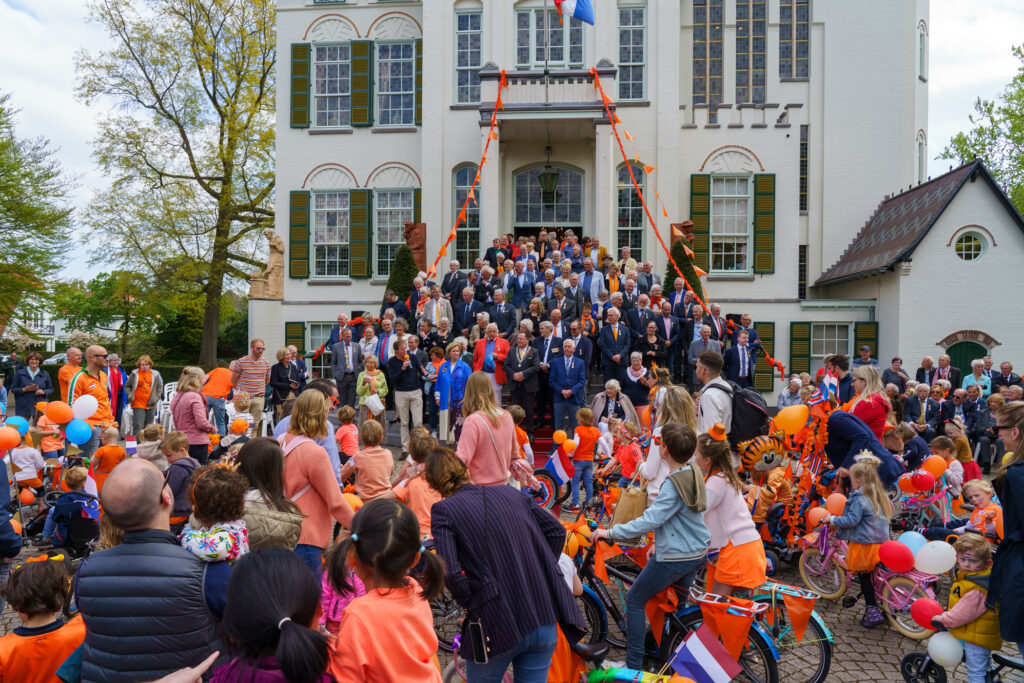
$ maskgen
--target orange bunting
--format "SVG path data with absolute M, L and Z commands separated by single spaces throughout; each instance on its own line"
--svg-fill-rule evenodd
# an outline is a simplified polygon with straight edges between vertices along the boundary
M 438 256 L 443 257 L 447 255 L 447 245 L 443 246 L 442 247 L 440 251 Z
M 502 99 L 500 94 L 499 94 L 496 101 L 496 109 L 504 110 L 504 107 Z
M 616 113 L 613 113 L 612 118 L 613 122 L 617 124 L 621 124 L 621 120 L 620 119 Z
M 649 175 L 654 171 L 656 170 L 656 167 L 652 165 L 644 165 L 643 167 L 645 174 Z M 656 196 L 658 194 L 656 189 L 655 188 L 655 192 Z
M 467 197 L 467 203 L 470 199 L 475 201 L 475 192 L 473 187 L 470 187 Z
M 700 277 L 707 276 L 707 272 L 694 265 L 693 269 L 696 275 Z
M 609 583 L 609 579 L 605 563 L 609 559 L 623 553 L 623 550 L 616 544 L 609 545 L 603 542 L 598 542 L 595 551 L 595 557 L 594 570 L 595 576 L 605 583 Z
M 725 603 L 715 603 L 701 602 L 701 609 L 704 620 L 714 634 L 720 638 L 724 647 L 734 659 L 738 661 L 749 638 L 748 633 L 754 618 L 754 613 L 748 613 L 747 615 L 733 614 L 728 611 L 731 604 Z M 745 604 L 752 604 L 751 601 L 743 600 L 736 598 L 730 598 L 730 603 Z
M 784 593 L 783 598 L 793 629 L 793 633 L 798 643 L 802 641 L 805 631 L 815 604 L 815 600 Z
M 628 131 L 624 130 L 623 129 L 623 134 L 626 139 L 631 141 L 635 139 Z
M 491 130 L 489 134 L 490 139 L 493 140 L 498 140 L 498 135 L 497 131 Z
M 674 588 L 670 587 L 656 595 L 647 602 L 645 606 L 645 610 L 656 644 L 660 646 L 664 629 L 665 617 L 666 613 L 675 611 L 678 604 L 678 597 Z
M 464 206 L 460 211 L 457 221 L 457 223 L 461 223 L 466 221 L 466 210 Z
M 687 246 L 684 245 L 684 250 L 688 257 L 693 258 L 695 255 L 693 251 Z
M 663 204 L 662 205 L 661 209 L 662 207 L 663 216 L 667 218 L 669 217 L 667 210 Z

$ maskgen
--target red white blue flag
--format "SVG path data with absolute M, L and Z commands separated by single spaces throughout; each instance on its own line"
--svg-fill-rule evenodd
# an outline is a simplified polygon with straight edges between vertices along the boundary
M 569 481 L 573 477 L 575 470 L 571 457 L 567 454 L 563 448 L 559 446 L 551 455 L 545 465 L 545 467 L 552 475 L 559 486 Z
M 707 624 L 702 624 L 696 631 L 690 634 L 673 655 L 670 664 L 679 675 L 691 678 L 697 683 L 728 683 L 743 670 L 736 660 L 732 658 Z
M 593 26 L 595 22 L 594 10 L 592 0 L 554 0 L 556 8 L 560 17 L 567 15 L 589 24 Z

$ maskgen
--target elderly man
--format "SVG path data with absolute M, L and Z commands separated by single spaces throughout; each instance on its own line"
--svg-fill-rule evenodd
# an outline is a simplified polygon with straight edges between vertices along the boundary
M 721 307 L 717 304 L 712 304 L 710 307 L 711 314 L 704 318 L 703 323 L 711 328 L 711 339 L 721 342 L 723 349 L 728 338 L 728 330 L 726 321 L 721 314 Z
M 948 354 L 941 354 L 938 359 L 938 364 L 932 384 L 934 385 L 936 380 L 942 379 L 950 382 L 953 387 L 960 387 L 962 383 L 962 373 L 960 369 L 950 365 L 951 359 Z
M 517 320 L 517 316 L 513 306 L 505 301 L 505 292 L 501 289 L 496 289 L 493 296 L 494 301 L 489 310 L 490 320 L 498 326 L 499 332 L 499 336 L 505 339 L 509 339 L 511 334 L 515 331 Z
M 626 310 L 633 308 L 639 305 L 639 291 L 637 290 L 635 278 L 627 277 L 625 280 L 622 291 L 623 295 L 623 305 Z
M 934 359 L 929 356 L 925 356 L 921 362 L 921 367 L 917 369 L 915 378 L 917 382 L 925 384 L 930 386 L 933 382 L 935 378 Z
M 762 347 L 756 331 L 753 326 L 751 315 L 744 313 L 740 319 L 740 325 L 734 329 L 730 336 L 732 343 L 736 345 L 738 336 L 741 331 L 746 331 L 748 334 L 748 343 L 753 350 L 758 350 Z
M 654 314 L 650 309 L 648 294 L 640 294 L 637 300 L 637 305 L 626 310 L 626 321 L 631 330 L 634 345 L 645 335 L 648 323 L 656 319 Z
M 583 407 L 586 389 L 586 369 L 584 361 L 574 355 L 575 346 L 571 339 L 565 339 L 562 344 L 562 356 L 553 360 L 549 374 L 554 400 L 554 425 L 556 430 L 563 429 L 570 435 L 577 427 L 576 411 Z
M 542 321 L 539 326 L 539 334 L 533 341 L 533 346 L 537 353 L 539 371 L 538 375 L 539 383 L 536 399 L 536 408 L 534 413 L 536 420 L 535 427 L 543 426 L 548 409 L 552 404 L 552 392 L 549 379 L 550 364 L 560 356 L 562 339 L 553 335 L 554 327 L 550 321 Z
M 105 482 L 101 497 L 104 514 L 125 534 L 121 544 L 90 556 L 81 563 L 75 585 L 78 605 L 87 630 L 82 649 L 81 678 L 86 681 L 130 682 L 157 679 L 187 667 L 195 666 L 215 651 L 221 650 L 219 620 L 223 612 L 231 565 L 225 562 L 207 563 L 183 548 L 170 530 L 170 517 L 175 500 L 160 471 L 151 463 L 141 458 L 130 458 L 116 467 Z
M 249 412 L 254 421 L 253 434 L 261 435 L 262 417 L 267 386 L 269 383 L 271 363 L 263 357 L 265 342 L 261 339 L 257 338 L 250 341 L 250 353 L 243 357 L 232 362 L 230 368 L 232 372 L 232 386 L 237 391 L 245 391 L 250 397 L 250 407 Z
M 700 337 L 689 345 L 687 358 L 693 380 L 691 391 L 694 393 L 700 389 L 703 383 L 699 378 L 696 371 L 699 359 L 701 353 L 713 351 L 721 356 L 722 346 L 721 342 L 711 339 L 711 328 L 707 325 L 702 325 L 700 329 Z
M 73 346 L 66 349 L 66 363 L 60 369 L 58 373 L 58 382 L 61 394 L 61 400 L 68 403 L 68 390 L 69 384 L 73 376 L 81 370 L 82 352 L 79 348 Z
M 382 318 L 387 310 L 394 310 L 396 318 L 410 319 L 410 313 L 409 309 L 404 302 L 400 301 L 396 293 L 390 289 L 385 292 L 385 300 L 380 309 L 380 315 Z
M 406 339 L 399 339 L 394 342 L 394 354 L 388 361 L 388 383 L 393 384 L 395 408 L 398 418 L 401 423 L 401 441 L 403 458 L 407 455 L 409 444 L 410 420 L 413 428 L 421 426 L 423 411 L 423 390 L 422 379 L 427 374 L 416 355 L 409 353 Z
M 906 397 L 899 391 L 899 386 L 893 383 L 885 384 L 885 390 L 893 410 L 897 423 L 903 422 L 905 413 L 905 409 Z
M 465 287 L 462 291 L 462 301 L 455 307 L 454 316 L 454 328 L 457 334 L 468 337 L 469 333 L 478 313 L 484 310 L 484 304 L 474 298 L 475 290 L 470 287 Z
M 341 405 L 357 406 L 356 387 L 356 379 L 363 366 L 363 359 L 362 350 L 359 343 L 353 341 L 351 328 L 345 328 L 342 340 L 332 348 L 331 366 L 332 374 L 338 388 L 339 400 Z
M 788 406 L 797 405 L 801 403 L 800 391 L 802 387 L 801 379 L 797 375 L 790 378 L 787 388 L 781 391 L 777 401 L 777 408 L 780 410 Z
M 287 348 L 289 352 L 291 365 L 295 368 L 299 377 L 299 387 L 297 393 L 301 393 L 305 386 L 306 382 L 310 376 L 305 361 L 300 354 L 298 348 L 294 345 L 289 345 Z M 354 334 L 354 329 L 348 325 L 345 329 Z
M 602 372 L 605 380 L 614 379 L 621 381 L 629 362 L 628 358 L 630 349 L 632 345 L 631 333 L 628 327 L 620 322 L 620 310 L 614 306 L 606 312 L 606 324 L 600 329 L 598 345 L 602 358 Z
M 339 313 L 337 317 L 337 325 L 332 328 L 328 339 L 324 346 L 328 352 L 341 338 L 341 332 L 349 323 L 347 315 L 343 313 Z
M 442 281 L 441 287 L 444 298 L 450 302 L 457 300 L 458 294 L 465 285 L 465 276 L 460 270 L 460 262 L 456 259 L 449 261 L 449 272 L 446 273 Z
M 589 251 L 585 256 L 589 257 L 595 267 L 601 266 L 604 262 L 604 258 L 609 258 L 608 249 L 602 246 L 598 237 L 594 237 L 591 241 Z
M 953 421 L 957 417 L 961 418 L 965 426 L 968 428 L 973 425 L 974 413 L 975 405 L 967 401 L 967 391 L 962 388 L 952 390 L 951 399 L 943 402 L 940 408 L 940 425 L 944 428 L 945 424 Z
M 517 261 L 514 268 L 514 272 L 510 276 L 508 282 L 508 292 L 511 299 L 510 303 L 516 309 L 521 312 L 528 307 L 536 280 L 536 276 L 535 272 L 527 273 L 523 261 Z
M 442 297 L 442 288 L 437 285 L 433 285 L 430 290 L 430 299 L 424 303 L 423 312 L 423 318 L 430 322 L 432 329 L 436 330 L 439 322 L 442 318 L 446 318 L 451 321 L 454 317 L 454 314 L 451 303 L 446 299 Z
M 82 451 L 82 458 L 89 458 L 99 446 L 101 430 L 116 425 L 108 394 L 108 381 L 106 371 L 108 354 L 104 348 L 96 344 L 87 348 L 85 354 L 86 366 L 70 379 L 68 393 L 71 405 L 84 395 L 91 395 L 96 399 L 98 407 L 92 415 L 84 419 L 92 429 L 92 436 L 86 443 L 77 445 Z
M 510 392 L 509 401 L 510 405 L 520 405 L 526 414 L 522 426 L 532 442 L 534 426 L 533 414 L 534 400 L 539 388 L 540 367 L 537 350 L 530 345 L 528 336 L 523 333 L 516 333 L 514 337 L 514 346 L 507 356 L 503 365 L 507 378 Z
M 495 271 L 489 266 L 484 266 L 480 279 L 475 286 L 474 298 L 486 308 L 493 302 L 493 292 L 500 287 L 497 280 L 494 276 Z
M 905 421 L 910 424 L 921 437 L 928 441 L 935 436 L 938 428 L 940 416 L 940 408 L 938 402 L 929 397 L 930 388 L 927 384 L 921 383 L 915 388 L 915 395 L 907 398 L 905 405 Z
M 568 322 L 578 317 L 575 303 L 567 298 L 565 294 L 565 287 L 560 284 L 553 285 L 553 298 L 548 301 L 547 306 L 547 311 L 549 315 L 555 310 L 560 311 L 562 319 Z
M 112 353 L 108 355 L 106 372 L 108 380 L 108 395 L 115 422 L 119 425 L 123 425 L 123 412 L 127 404 L 127 396 L 125 390 L 125 386 L 128 380 L 128 374 L 120 367 L 122 358 L 117 354 Z
M 991 382 L 991 392 L 999 392 L 1002 386 L 1024 386 L 1021 376 L 1013 372 L 1013 363 L 1005 361 L 1000 364 L 1000 369 L 998 373 L 994 373 Z
M 473 353 L 473 371 L 482 371 L 487 374 L 493 388 L 497 405 L 501 405 L 501 395 L 502 387 L 507 380 L 504 363 L 509 351 L 508 340 L 498 337 L 498 327 L 495 323 L 491 323 L 486 326 L 484 338 L 476 342 Z
M 490 321 L 490 317 L 488 313 L 484 312 L 479 312 L 476 317 L 476 323 L 471 330 L 467 340 L 471 345 L 475 345 L 476 341 L 485 338 L 486 328 Z

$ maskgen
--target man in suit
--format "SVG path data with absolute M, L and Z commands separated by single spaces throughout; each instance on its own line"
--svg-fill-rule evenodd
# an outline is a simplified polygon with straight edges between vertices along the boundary
M 634 343 L 646 334 L 647 324 L 655 319 L 654 313 L 649 308 L 649 300 L 647 294 L 640 294 L 637 300 L 637 306 L 626 311 L 627 322 L 631 330 Z
M 982 373 L 991 380 L 995 377 L 996 371 L 993 367 L 993 360 L 991 356 L 985 356 L 983 359 L 984 368 Z
M 442 297 L 442 288 L 436 284 L 431 287 L 431 298 L 424 303 L 423 312 L 423 319 L 427 320 L 431 323 L 431 327 L 436 330 L 439 322 L 442 318 L 446 318 L 449 322 L 453 322 L 454 316 L 452 305 L 448 300 Z
M 933 385 L 937 379 L 944 379 L 950 382 L 953 388 L 960 387 L 962 382 L 962 373 L 960 369 L 950 365 L 951 361 L 950 355 L 945 354 L 941 354 L 938 360 L 938 367 L 935 372 L 935 376 L 932 381 Z
M 693 294 L 689 290 L 685 289 L 685 280 L 677 276 L 673 283 L 673 291 L 669 292 L 667 299 L 672 307 L 672 314 L 681 320 L 689 317 L 689 305 L 693 300 Z
M 534 397 L 538 393 L 539 385 L 540 366 L 537 350 L 530 345 L 526 333 L 515 334 L 514 346 L 506 357 L 504 365 L 509 391 L 509 404 L 522 406 L 526 416 L 522 426 L 532 442 L 534 430 Z
M 756 351 L 762 347 L 756 331 L 752 325 L 752 320 L 750 314 L 741 314 L 740 324 L 730 335 L 733 344 L 737 344 L 738 336 L 742 330 L 748 332 L 748 343 L 751 348 Z
M 445 274 L 441 286 L 443 296 L 450 302 L 454 302 L 458 300 L 459 294 L 464 287 L 465 276 L 459 269 L 460 265 L 458 260 L 452 259 L 449 264 L 449 272 Z
M 485 308 L 493 302 L 493 293 L 499 286 L 497 279 L 494 275 L 494 271 L 490 266 L 485 266 L 479 280 L 475 286 L 474 298 Z
M 492 239 L 492 246 L 486 250 L 483 260 L 489 264 L 491 268 L 496 270 L 498 265 L 497 253 L 502 253 L 506 258 L 510 255 L 501 249 L 499 238 Z
M 575 430 L 577 423 L 575 414 L 584 404 L 586 389 L 586 368 L 583 360 L 574 356 L 574 345 L 572 339 L 565 339 L 562 344 L 562 357 L 554 360 L 549 374 L 554 400 L 554 425 L 556 430 L 563 429 L 570 435 Z
M 905 408 L 905 419 L 923 439 L 929 441 L 936 435 L 940 418 L 940 408 L 938 403 L 929 397 L 930 387 L 922 383 L 916 387 L 914 396 L 907 397 Z
M 934 360 L 929 356 L 927 356 L 922 359 L 921 366 L 916 372 L 915 378 L 918 383 L 924 384 L 929 386 L 933 383 L 935 376 Z
M 540 427 L 546 422 L 545 418 L 548 407 L 551 406 L 552 392 L 550 382 L 550 364 L 560 356 L 562 339 L 555 337 L 553 333 L 553 325 L 548 321 L 541 321 L 540 326 L 540 335 L 534 339 L 533 346 L 537 352 L 539 372 L 538 377 L 538 390 L 536 396 L 535 426 Z
M 332 328 L 328 339 L 325 344 L 325 348 L 328 352 L 333 346 L 335 344 L 341 340 L 344 328 L 349 325 L 348 318 L 344 313 L 339 313 L 337 317 L 337 325 Z
M 551 312 L 556 309 L 560 310 L 562 320 L 569 322 L 577 317 L 577 310 L 574 302 L 568 299 L 565 293 L 565 288 L 560 284 L 555 284 L 553 288 L 554 297 L 547 303 L 547 311 L 550 317 Z
M 950 399 L 943 402 L 940 407 L 940 413 L 939 424 L 944 430 L 944 425 L 948 422 L 952 422 L 955 417 L 961 417 L 966 428 L 973 424 L 975 405 L 967 401 L 967 391 L 962 388 L 957 388 L 952 391 L 952 395 Z
M 351 328 L 345 328 L 342 340 L 332 347 L 331 364 L 332 375 L 337 386 L 339 405 L 357 405 L 356 388 L 356 379 L 363 366 L 362 350 L 359 344 L 354 342 Z
M 598 343 L 602 356 L 602 367 L 603 377 L 605 381 L 612 379 L 621 380 L 629 361 L 629 353 L 631 346 L 631 332 L 627 326 L 619 322 L 620 314 L 619 310 L 613 306 L 606 313 L 606 322 L 601 329 Z
M 638 283 L 645 291 L 650 292 L 655 285 L 661 285 L 661 276 L 653 272 L 653 264 L 649 261 L 645 261 L 637 275 Z
M 691 385 L 695 382 L 691 372 L 688 354 L 689 347 L 695 342 L 701 340 L 701 329 L 703 325 L 703 309 L 699 306 L 695 305 L 690 308 L 690 316 L 681 322 L 680 335 L 681 339 L 680 360 L 680 368 L 677 373 L 679 377 L 675 381 L 681 381 Z
M 711 340 L 720 341 L 724 349 L 725 342 L 728 338 L 728 332 L 726 320 L 721 315 L 721 307 L 717 304 L 710 305 L 711 315 L 704 317 L 703 324 L 708 325 L 711 330 Z
M 463 301 L 455 307 L 454 316 L 454 328 L 457 333 L 467 337 L 476 320 L 476 314 L 483 311 L 484 307 L 482 303 L 474 299 L 475 290 L 469 287 L 465 287 L 462 292 Z
M 698 391 L 703 384 L 697 379 L 696 370 L 699 355 L 705 351 L 713 351 L 720 354 L 722 353 L 722 347 L 721 342 L 711 339 L 711 330 L 710 326 L 703 324 L 700 329 L 700 338 L 689 345 L 687 356 L 688 365 L 690 370 L 691 384 L 691 393 Z
M 579 283 L 580 274 L 573 272 L 570 276 L 569 281 L 569 285 L 566 289 L 565 294 L 567 299 L 573 303 L 576 313 L 577 318 L 581 316 L 584 309 L 585 300 L 589 298 L 589 294 L 585 294 L 583 289 Z
M 494 302 L 489 311 L 491 322 L 497 325 L 499 333 L 499 337 L 506 339 L 510 339 L 510 335 L 514 332 L 517 325 L 516 314 L 512 306 L 505 301 L 505 292 L 500 289 L 496 289 L 493 294 Z
M 594 262 L 589 258 L 584 258 L 584 265 L 583 272 L 579 274 L 579 285 L 583 292 L 584 299 L 589 299 L 592 303 L 596 303 L 599 299 L 599 294 L 603 287 L 603 276 L 595 269 Z
M 589 253 L 585 254 L 584 257 L 589 257 L 595 267 L 601 266 L 604 262 L 606 258 L 610 258 L 607 248 L 601 245 L 599 237 L 595 237 L 591 240 Z
M 385 291 L 385 301 L 382 305 L 380 312 L 380 317 L 383 317 L 386 310 L 391 309 L 395 311 L 396 318 L 410 319 L 410 312 L 405 303 L 399 300 L 397 294 L 391 290 Z
M 672 315 L 672 306 L 668 300 L 662 299 L 660 313 L 655 319 L 658 329 L 658 333 L 666 339 L 669 362 L 669 369 L 674 377 L 678 371 L 680 353 L 681 327 L 678 319 Z
M 627 277 L 624 283 L 623 288 L 624 305 L 627 309 L 635 307 L 639 305 L 639 299 L 640 293 L 637 289 L 635 279 Z
M 567 322 L 563 322 L 561 318 L 561 313 L 560 309 L 556 308 L 550 311 L 550 322 L 553 327 L 553 335 L 561 339 L 564 339 L 568 337 L 569 326 Z
M 574 342 L 574 355 L 584 361 L 584 368 L 588 373 L 591 364 L 593 352 L 593 345 L 590 339 L 582 335 L 581 322 L 575 319 L 569 326 L 570 339 Z
M 1001 386 L 1024 386 L 1021 376 L 1013 372 L 1013 366 L 1011 362 L 1005 361 L 1000 364 L 1000 371 L 993 374 L 991 382 L 991 393 L 998 393 Z
M 503 365 L 509 350 L 509 345 L 507 340 L 498 337 L 498 327 L 493 323 L 489 323 L 486 328 L 484 338 L 477 340 L 473 355 L 473 368 L 475 372 L 482 371 L 487 374 L 495 394 L 496 403 L 500 406 L 502 386 L 506 383 L 507 377 Z
M 724 353 L 724 367 L 726 380 L 735 382 L 739 387 L 751 387 L 754 369 L 756 362 L 756 353 L 749 344 L 749 333 L 745 330 L 740 330 L 736 338 L 736 343 Z
M 536 281 L 536 277 L 535 273 L 527 273 L 523 261 L 517 261 L 513 272 L 510 276 L 508 282 L 508 292 L 511 299 L 510 303 L 513 307 L 522 311 L 526 311 L 533 294 L 533 288 Z

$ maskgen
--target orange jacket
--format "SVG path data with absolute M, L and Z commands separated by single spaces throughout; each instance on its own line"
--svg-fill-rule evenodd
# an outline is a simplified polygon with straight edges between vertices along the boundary
M 56 680 L 56 671 L 64 662 L 83 642 L 85 634 L 84 622 L 80 617 L 76 617 L 56 629 L 52 627 L 56 625 L 34 629 L 20 628 L 0 638 L 0 682 L 34 683 L 49 683 Z M 18 631 L 30 631 L 23 636 Z

